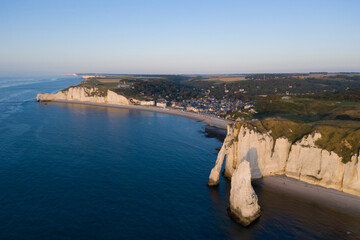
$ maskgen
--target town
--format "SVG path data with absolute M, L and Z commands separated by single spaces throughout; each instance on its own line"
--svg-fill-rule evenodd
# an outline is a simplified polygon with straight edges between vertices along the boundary
M 244 102 L 241 100 L 231 100 L 227 99 L 217 100 L 216 98 L 208 96 L 201 97 L 187 100 L 178 101 L 174 101 L 168 102 L 164 99 L 153 100 L 147 101 L 140 101 L 139 105 L 148 106 L 156 106 L 162 108 L 170 108 L 177 109 L 183 111 L 193 112 L 198 113 L 225 118 L 231 120 L 237 120 L 228 115 L 231 112 L 246 112 L 255 113 L 254 106 L 253 102 Z
M 288 104 L 297 99 L 301 99 L 312 98 L 325 93 L 336 93 L 340 91 L 347 91 L 350 89 L 360 88 L 360 73 L 332 73 L 321 72 L 317 73 L 295 74 L 265 74 L 219 75 L 139 75 L 77 74 L 84 79 L 79 86 L 96 87 L 100 89 L 110 89 L 115 92 L 128 98 L 134 105 L 151 106 L 155 106 L 161 108 L 168 108 L 208 115 L 231 120 L 247 120 L 251 119 L 258 113 L 259 109 L 264 113 L 268 112 L 263 106 L 269 107 L 269 103 L 274 101 L 272 105 L 277 104 Z

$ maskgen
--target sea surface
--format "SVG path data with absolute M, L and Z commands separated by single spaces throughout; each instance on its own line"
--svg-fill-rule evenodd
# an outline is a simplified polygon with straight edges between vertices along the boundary
M 0 239 L 198 239 L 360 239 L 360 220 L 355 217 L 270 191 L 260 184 L 254 184 L 262 210 L 262 217 L 248 228 L 243 228 L 228 217 L 227 212 L 230 183 L 223 178 L 219 188 L 208 188 L 206 184 L 209 173 L 215 162 L 217 153 L 216 147 L 221 146 L 221 142 L 215 138 L 209 138 L 204 134 L 205 124 L 189 119 L 158 113 L 73 104 L 47 103 L 36 103 L 35 98 L 38 92 L 54 92 L 80 82 L 81 78 L 70 76 L 44 76 L 40 77 L 0 77 Z

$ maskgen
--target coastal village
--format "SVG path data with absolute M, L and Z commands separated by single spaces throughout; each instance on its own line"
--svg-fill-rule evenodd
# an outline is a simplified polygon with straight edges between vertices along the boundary
M 229 120 L 244 120 L 237 117 L 233 117 L 237 114 L 228 115 L 230 113 L 251 114 L 255 113 L 254 105 L 255 101 L 245 101 L 237 99 L 224 98 L 220 100 L 210 95 L 212 88 L 209 89 L 201 89 L 199 96 L 195 98 L 185 99 L 180 100 L 170 99 L 168 95 L 160 94 L 147 95 L 141 91 L 138 93 L 145 99 L 138 101 L 131 100 L 133 104 L 144 106 L 153 106 L 165 109 L 167 108 L 207 115 L 212 117 L 225 118 Z M 119 90 L 135 89 L 133 82 L 129 81 L 120 80 L 117 78 L 112 79 L 111 77 L 102 75 L 82 75 L 81 77 L 84 79 L 83 84 L 91 83 L 95 79 L 106 84 L 115 83 L 114 87 Z M 239 92 L 246 93 L 245 89 L 239 89 Z M 223 91 L 225 95 L 229 90 L 225 88 Z M 127 76 L 125 77 L 129 78 L 131 77 Z M 139 81 L 140 79 L 135 80 Z
M 84 80 L 80 85 L 92 87 L 94 86 L 107 89 L 112 89 L 118 94 L 125 96 L 135 105 L 152 106 L 167 109 L 172 109 L 187 112 L 192 112 L 207 116 L 226 119 L 234 121 L 249 120 L 259 113 L 259 101 L 263 103 L 260 107 L 265 106 L 263 110 L 272 105 L 276 108 L 285 104 L 289 105 L 289 109 L 300 107 L 294 103 L 294 99 L 307 98 L 316 94 L 322 94 L 338 92 L 360 87 L 359 82 L 360 73 L 323 73 L 293 74 L 237 75 L 197 76 L 143 75 L 125 75 L 79 74 Z M 310 108 L 304 106 L 303 111 Z M 300 101 L 300 105 L 305 104 Z
M 255 112 L 253 103 L 246 103 L 240 100 L 232 100 L 226 99 L 220 100 L 207 96 L 199 98 L 194 99 L 179 101 L 174 101 L 168 102 L 164 99 L 147 101 L 140 101 L 140 105 L 147 106 L 154 106 L 162 108 L 169 108 L 178 109 L 178 110 L 205 114 L 220 117 L 225 117 L 228 112 L 239 111 L 239 112 L 246 111 Z M 228 117 L 227 119 L 235 120 Z
M 283 112 L 286 116 L 286 112 L 296 113 L 311 119 L 308 110 L 312 113 L 336 107 L 342 101 L 346 100 L 356 102 L 357 93 L 349 94 L 350 89 L 360 88 L 360 73 L 333 73 L 321 72 L 319 73 L 297 74 L 271 74 L 229 75 L 195 75 L 150 75 L 78 74 L 83 80 L 79 86 L 99 88 L 99 96 L 109 89 L 120 95 L 125 96 L 132 105 L 151 106 L 163 109 L 171 109 L 179 111 L 196 113 L 200 115 L 235 121 L 249 120 L 263 116 L 269 116 L 269 113 L 276 113 Z M 359 119 L 358 114 L 352 114 L 351 119 Z M 333 100 L 333 103 L 320 102 L 324 100 Z M 329 114 L 330 118 L 334 120 L 336 116 Z M 349 114 L 339 109 L 344 114 Z M 323 108 L 318 107 L 322 104 Z

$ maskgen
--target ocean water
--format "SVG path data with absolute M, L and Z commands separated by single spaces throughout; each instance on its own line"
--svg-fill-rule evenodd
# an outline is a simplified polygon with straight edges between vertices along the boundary
M 360 219 L 316 205 L 269 191 L 260 184 L 254 184 L 262 209 L 262 217 L 248 228 L 243 228 L 228 217 L 227 212 L 230 183 L 223 178 L 219 188 L 207 188 L 206 183 L 217 156 L 216 148 L 222 145 L 216 138 L 207 138 L 203 132 L 206 125 L 189 119 L 158 113 L 71 104 L 47 103 L 35 103 L 35 97 L 37 92 L 53 92 L 78 83 L 81 79 L 71 76 L 48 76 L 44 77 L 0 77 L 0 239 L 360 239 Z

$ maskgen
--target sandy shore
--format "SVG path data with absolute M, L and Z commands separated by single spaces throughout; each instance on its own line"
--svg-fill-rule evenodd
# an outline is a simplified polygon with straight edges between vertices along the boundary
M 163 108 L 152 106 L 129 105 L 103 104 L 105 103 L 96 103 L 80 101 L 55 100 L 57 101 L 52 101 L 50 102 L 66 103 L 70 103 L 88 105 L 97 106 L 117 108 L 128 109 L 133 109 L 138 110 L 155 112 L 169 114 L 178 116 L 193 119 L 202 122 L 206 123 L 207 125 L 216 127 L 222 129 L 226 130 L 228 124 L 234 122 L 232 121 L 223 119 L 198 113 L 182 111 L 180 110 L 169 108 Z
M 256 181 L 255 180 L 254 184 L 260 184 L 268 190 L 280 193 L 297 198 L 297 199 L 312 202 L 312 203 L 327 207 L 340 212 L 346 213 L 360 217 L 360 197 L 345 193 L 340 191 L 319 186 L 310 184 L 291 178 L 287 177 L 284 175 L 272 175 Z

